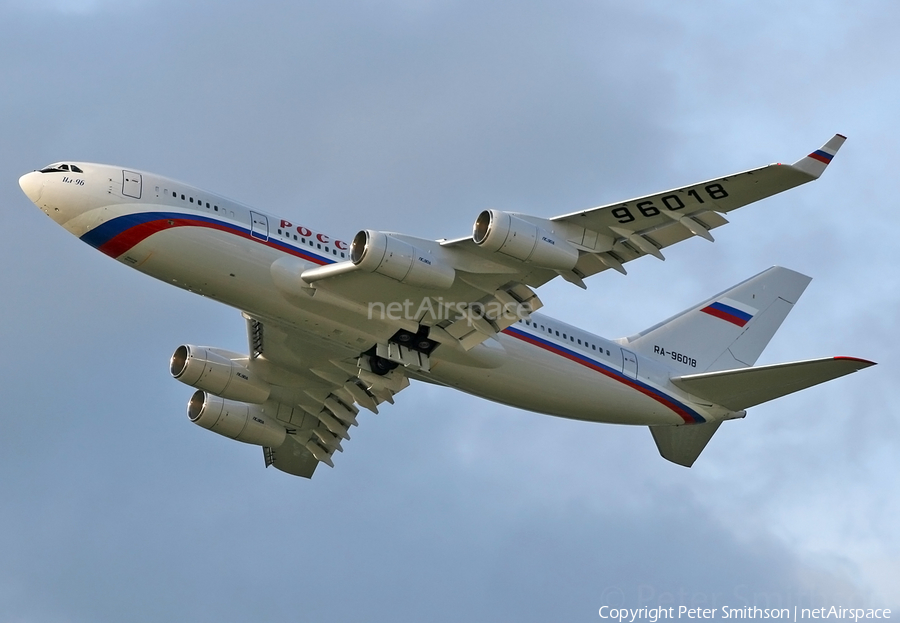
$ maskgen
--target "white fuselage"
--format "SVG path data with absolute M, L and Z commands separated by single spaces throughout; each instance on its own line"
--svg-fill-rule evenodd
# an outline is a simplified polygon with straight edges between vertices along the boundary
M 286 296 L 273 279 L 272 264 L 286 256 L 311 267 L 347 260 L 350 246 L 342 240 L 161 176 L 104 165 L 70 162 L 81 171 L 30 172 L 19 183 L 32 201 L 72 234 L 115 259 L 153 277 L 258 316 L 292 325 L 312 342 L 352 357 L 373 346 L 376 340 L 389 335 L 396 328 L 326 299 Z M 674 371 L 662 363 L 630 352 L 621 345 L 535 312 L 528 321 L 521 321 L 466 354 L 439 346 L 432 355 L 431 372 L 412 372 L 409 376 L 455 388 L 494 401 L 537 412 L 580 420 L 643 425 L 685 424 L 721 420 L 729 415 L 723 408 L 695 403 L 668 380 Z

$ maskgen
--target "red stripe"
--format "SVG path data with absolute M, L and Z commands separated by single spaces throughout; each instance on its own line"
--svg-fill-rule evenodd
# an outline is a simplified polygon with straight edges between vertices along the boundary
M 872 365 L 876 365 L 876 363 L 871 361 L 855 357 L 845 356 L 836 356 L 832 359 L 838 360 L 842 360 L 853 361 Z
M 153 234 L 175 227 L 194 226 L 200 225 L 197 221 L 190 219 L 160 219 L 136 225 L 118 234 L 99 247 L 100 251 L 112 257 L 117 258 Z M 204 223 L 201 225 L 222 231 L 229 231 L 226 227 L 209 223 Z
M 825 164 L 829 164 L 831 160 L 820 155 L 816 153 L 810 153 L 809 157 L 821 162 Z
M 242 238 L 252 240 L 274 249 L 286 252 L 317 264 L 322 265 L 327 263 L 319 257 L 296 250 L 289 246 L 284 246 L 261 240 L 217 222 L 200 221 L 188 218 L 176 218 L 168 219 L 164 218 L 136 225 L 115 236 L 100 246 L 99 250 L 110 257 L 117 258 L 156 233 L 178 227 L 203 227 L 232 234 Z
M 612 372 L 560 349 L 552 349 L 545 344 L 531 338 L 526 333 L 512 332 L 505 331 L 503 332 L 533 345 L 590 368 L 614 380 L 621 382 L 655 400 L 676 413 L 688 424 L 692 424 L 697 423 L 693 417 L 677 405 L 672 403 L 661 396 Z

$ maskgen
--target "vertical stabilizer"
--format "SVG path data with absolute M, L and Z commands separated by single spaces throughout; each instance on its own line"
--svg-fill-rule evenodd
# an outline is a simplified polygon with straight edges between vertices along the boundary
M 811 278 L 786 268 L 775 266 L 639 334 L 628 339 L 628 348 L 650 358 L 655 358 L 684 373 L 724 370 L 752 366 L 758 358 L 809 283 Z
M 703 424 L 688 426 L 649 426 L 650 430 L 660 453 L 665 459 L 682 466 L 691 467 L 721 424 L 721 420 Z

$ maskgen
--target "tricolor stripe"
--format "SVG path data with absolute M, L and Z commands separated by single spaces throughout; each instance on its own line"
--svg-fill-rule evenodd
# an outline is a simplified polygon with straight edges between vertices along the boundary
M 267 241 L 252 235 L 250 230 L 235 224 L 213 218 L 178 212 L 142 212 L 128 214 L 111 219 L 82 235 L 80 239 L 113 258 L 117 258 L 156 233 L 178 227 L 200 227 L 225 232 L 295 256 L 310 262 L 321 265 L 336 262 L 332 259 L 320 256 L 307 250 L 270 237 Z
M 678 414 L 686 424 L 695 424 L 707 422 L 704 417 L 689 407 L 657 389 L 638 380 L 628 377 L 621 372 L 601 362 L 575 351 L 514 327 L 509 327 L 502 332 L 504 333 L 591 369 L 607 377 L 622 383 L 651 398 Z
M 702 312 L 734 324 L 739 327 L 743 327 L 752 319 L 755 314 L 756 310 L 747 306 L 742 305 L 729 299 L 725 299 L 715 302 L 700 310 Z
M 808 155 L 808 157 L 812 158 L 825 164 L 829 164 L 833 158 L 833 154 L 830 154 L 820 149 Z

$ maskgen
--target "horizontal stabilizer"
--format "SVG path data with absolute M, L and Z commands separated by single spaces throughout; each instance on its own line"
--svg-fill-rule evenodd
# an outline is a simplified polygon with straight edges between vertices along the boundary
M 847 357 L 836 357 L 728 370 L 674 377 L 670 379 L 676 386 L 696 396 L 735 411 L 739 411 L 857 371 L 875 364 L 870 361 Z
M 674 463 L 687 467 L 691 467 L 721 424 L 721 420 L 703 424 L 684 426 L 649 426 L 650 430 L 662 457 Z

